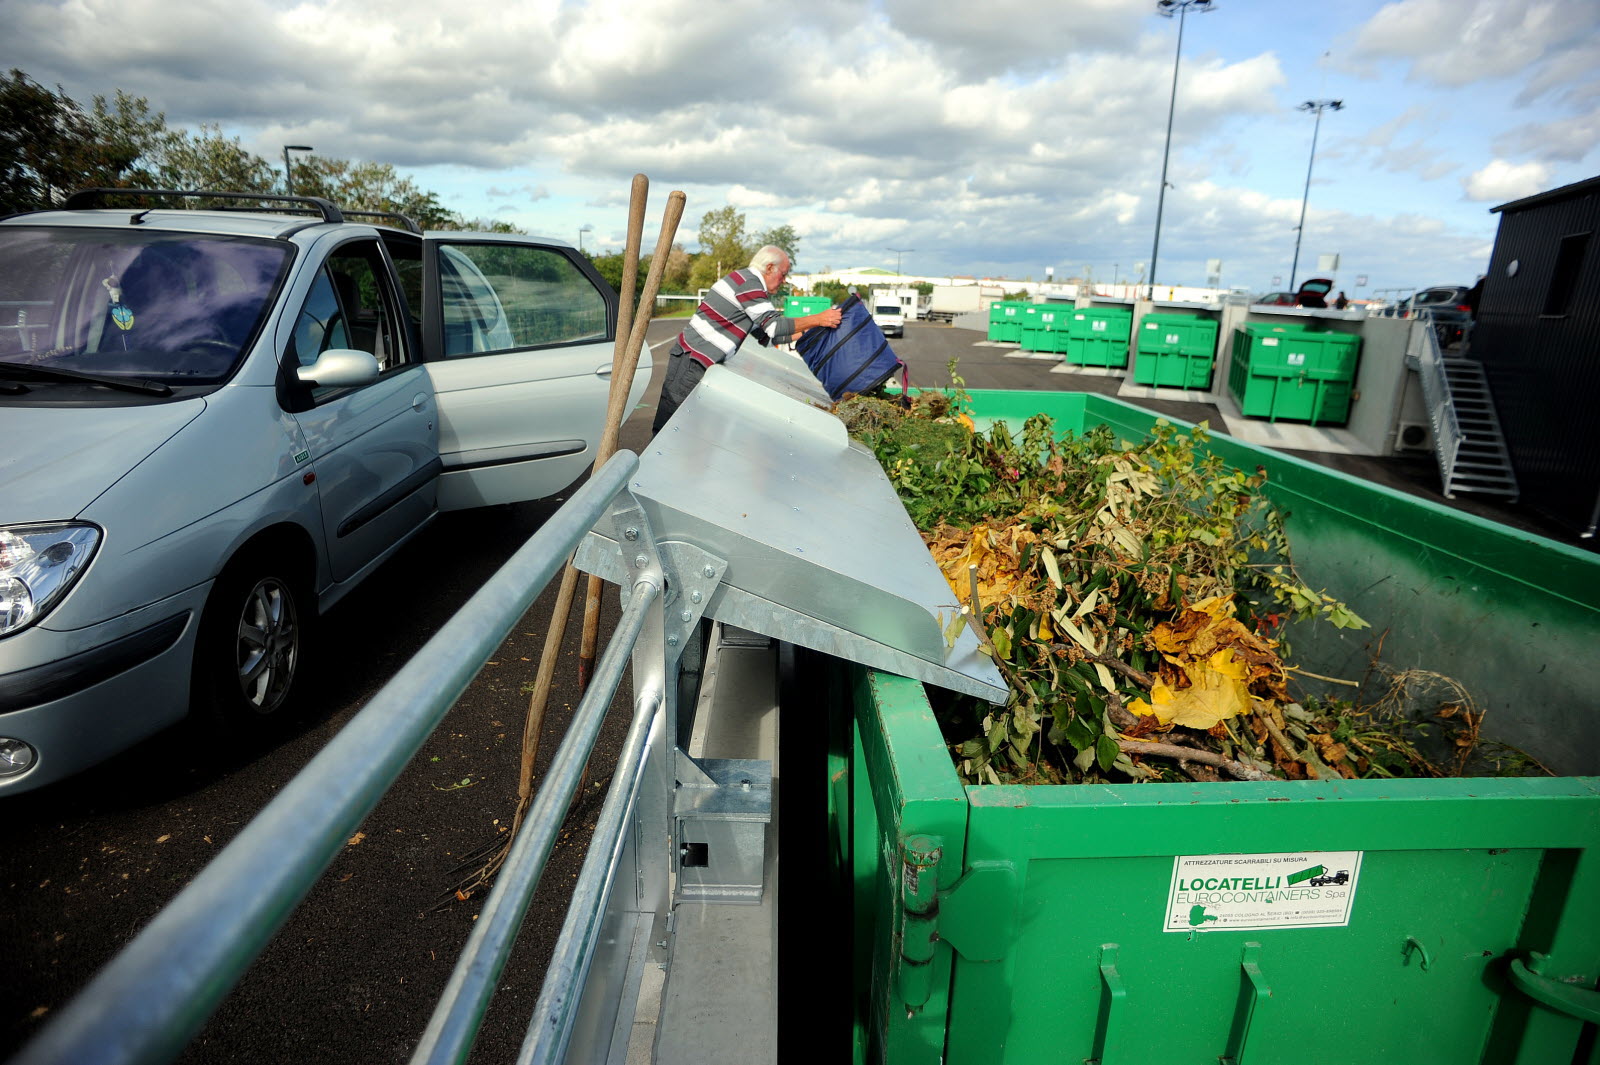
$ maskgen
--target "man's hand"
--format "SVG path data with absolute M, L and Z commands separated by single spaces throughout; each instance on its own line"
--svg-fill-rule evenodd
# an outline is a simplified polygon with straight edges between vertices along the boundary
M 812 315 L 802 317 L 796 320 L 797 333 L 813 327 L 836 327 L 841 319 L 841 311 L 837 308 L 830 308 Z

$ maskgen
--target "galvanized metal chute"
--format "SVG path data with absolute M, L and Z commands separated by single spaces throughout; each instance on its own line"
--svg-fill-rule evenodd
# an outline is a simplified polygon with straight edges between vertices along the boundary
M 771 357 L 736 362 L 736 370 L 715 366 L 643 453 L 629 489 L 642 506 L 658 544 L 686 544 L 726 562 L 726 570 L 703 609 L 705 617 L 993 702 L 1005 701 L 1007 686 L 969 628 L 961 624 L 952 643 L 945 636 L 962 609 L 871 451 L 851 441 L 838 418 L 807 403 L 802 380 Z M 620 541 L 611 522 L 601 521 L 580 546 L 576 564 L 626 588 L 626 532 Z M 666 608 L 676 607 L 670 572 Z

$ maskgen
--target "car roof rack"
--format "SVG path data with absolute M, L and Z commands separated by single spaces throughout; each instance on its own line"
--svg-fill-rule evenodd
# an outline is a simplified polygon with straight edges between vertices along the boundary
M 345 213 L 329 200 L 321 197 L 260 193 L 249 193 L 132 188 L 115 188 L 97 187 L 75 191 L 60 205 L 67 210 L 84 209 L 101 205 L 108 195 L 118 194 L 123 195 L 206 198 L 297 204 L 303 206 L 301 213 L 318 213 L 324 222 L 341 223 L 345 221 Z
M 378 218 L 384 218 L 397 220 L 401 227 L 420 236 L 423 232 L 418 223 L 408 216 L 397 212 L 349 209 L 345 208 L 342 213 L 347 217 Z

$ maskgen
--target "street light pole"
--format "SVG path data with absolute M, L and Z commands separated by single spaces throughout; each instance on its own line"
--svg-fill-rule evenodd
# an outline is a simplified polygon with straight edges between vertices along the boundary
M 594 228 L 591 224 L 585 224 L 578 230 L 578 251 L 583 252 L 583 234 L 587 232 L 592 232 Z
M 901 274 L 901 265 L 902 261 L 901 256 L 906 253 L 914 252 L 917 249 L 906 249 L 886 248 L 888 250 L 897 254 L 897 265 L 896 272 L 897 276 Z
M 1168 165 L 1172 135 L 1185 18 L 1187 11 L 1191 6 L 1203 13 L 1214 9 L 1213 0 L 1157 0 L 1157 12 L 1164 17 L 1171 18 L 1175 8 L 1178 14 L 1179 28 L 1175 57 L 1161 178 L 1158 193 L 1158 206 L 1149 275 L 1149 297 L 1153 299 L 1160 234 L 1164 205 L 1164 195 L 1167 187 Z
M 294 194 L 290 156 L 290 151 L 309 152 L 314 150 L 313 146 L 299 145 L 283 145 L 283 152 L 285 171 L 285 182 L 286 192 L 289 196 Z
M 1301 210 L 1289 282 L 1289 291 L 1296 291 L 1295 284 L 1310 185 L 1321 118 L 1324 110 L 1341 110 L 1344 106 L 1341 100 L 1315 100 L 1301 103 L 1297 109 L 1314 113 L 1315 117 L 1313 137 Z

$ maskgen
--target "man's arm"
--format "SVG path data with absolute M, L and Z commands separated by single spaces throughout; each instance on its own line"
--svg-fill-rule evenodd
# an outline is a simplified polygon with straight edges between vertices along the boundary
M 796 340 L 807 330 L 813 327 L 836 327 L 840 322 L 842 315 L 838 308 L 830 308 L 812 315 L 804 316 L 794 319 L 795 329 L 789 340 Z

